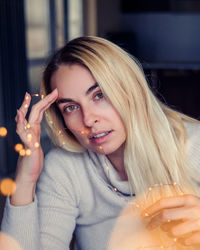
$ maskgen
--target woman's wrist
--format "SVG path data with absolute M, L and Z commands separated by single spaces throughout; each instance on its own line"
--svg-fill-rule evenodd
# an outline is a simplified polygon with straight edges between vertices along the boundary
M 33 202 L 34 201 L 35 191 L 36 183 L 20 182 L 16 181 L 16 188 L 15 192 L 11 195 L 10 200 L 11 205 L 16 206 L 22 206 L 27 205 Z

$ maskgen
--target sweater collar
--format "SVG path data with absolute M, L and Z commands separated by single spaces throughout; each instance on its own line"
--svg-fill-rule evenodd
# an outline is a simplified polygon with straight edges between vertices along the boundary
M 126 195 L 130 195 L 130 186 L 128 181 L 122 181 L 117 171 L 107 157 L 105 155 L 96 153 L 91 151 L 92 150 L 88 150 L 88 154 L 93 163 L 93 164 L 102 178 L 109 184 L 109 180 L 113 186 L 117 188 L 120 192 Z M 109 170 L 109 174 L 108 172 L 107 167 L 108 165 Z M 106 159 L 104 158 L 106 157 Z

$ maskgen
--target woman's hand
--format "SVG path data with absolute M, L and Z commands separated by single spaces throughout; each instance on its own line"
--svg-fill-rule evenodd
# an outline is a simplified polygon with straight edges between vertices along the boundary
M 16 184 L 16 189 L 15 193 L 11 196 L 11 203 L 14 205 L 24 205 L 29 203 L 33 201 L 34 196 L 35 186 L 42 169 L 43 165 L 43 160 L 44 158 L 42 149 L 40 145 L 41 126 L 41 122 L 43 118 L 44 113 L 49 107 L 57 99 L 58 93 L 56 89 L 53 91 L 43 99 L 42 99 L 32 107 L 29 117 L 28 121 L 26 120 L 26 116 L 31 100 L 31 96 L 28 94 L 26 94 L 23 102 L 20 108 L 17 112 L 15 119 L 17 124 L 16 131 L 22 141 L 24 145 L 25 149 L 30 149 L 31 155 L 20 156 L 18 160 L 15 180 Z
M 151 230 L 159 226 L 165 231 L 168 232 L 171 237 L 175 238 L 185 245 L 193 245 L 200 244 L 200 198 L 196 196 L 192 195 L 181 195 L 181 196 L 165 198 L 158 201 L 151 206 L 145 209 L 142 215 L 148 217 L 152 217 L 147 227 L 150 231 Z

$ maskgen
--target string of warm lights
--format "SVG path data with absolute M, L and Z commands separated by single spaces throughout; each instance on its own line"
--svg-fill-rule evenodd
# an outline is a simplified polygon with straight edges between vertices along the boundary
M 106 169 L 107 171 L 108 181 L 113 190 L 119 197 L 128 202 L 131 206 L 133 210 L 135 209 L 141 211 L 145 211 L 146 207 L 145 203 L 150 200 L 150 198 L 151 194 L 156 190 L 154 189 L 159 189 L 160 195 L 165 188 L 172 190 L 171 194 L 176 195 L 183 195 L 185 194 L 181 187 L 176 182 L 168 184 L 158 183 L 160 184 L 154 184 L 153 186 L 149 187 L 143 198 L 146 201 L 143 205 L 141 201 L 139 205 L 139 203 L 132 200 L 133 196 L 131 194 L 129 198 L 128 198 L 123 195 L 112 183 L 110 176 L 110 169 L 108 164 L 107 161 L 106 155 L 104 151 L 102 146 L 97 147 L 100 149 L 105 157 L 104 158 Z M 170 246 L 165 246 L 164 244 L 160 245 L 156 245 L 140 246 L 136 249 L 138 250 L 145 249 L 154 249 L 152 250 L 159 249 L 168 249 L 172 250 L 177 248 L 176 247 L 177 238 L 172 238 L 172 242 Z M 147 218 L 150 216 L 147 212 L 143 215 Z M 161 198 L 167 197 L 169 195 L 165 194 L 163 194 Z M 166 222 L 171 223 L 171 219 Z
M 14 193 L 16 189 L 16 185 L 14 181 L 10 178 L 5 178 L 1 180 L 0 183 L 0 193 L 5 196 L 8 196 Z
M 165 184 L 159 183 L 161 184 L 156 184 L 151 187 L 148 188 L 146 195 L 147 200 L 150 195 L 151 191 L 152 193 L 155 188 L 162 188 L 168 186 L 175 188 L 179 187 L 179 194 L 184 194 L 184 193 L 181 189 L 177 183 L 169 184 Z M 172 249 L 170 250 L 174 249 L 176 241 L 177 243 L 177 238 L 173 238 L 172 241 L 173 242 L 172 245 L 168 246 L 163 245 L 165 244 L 159 245 L 155 245 L 141 246 L 137 248 L 138 250 L 145 249 Z M 127 201 L 127 198 L 124 197 L 114 185 L 113 187 L 110 177 L 110 170 L 108 165 L 106 161 L 106 155 L 105 158 L 105 164 L 107 171 L 108 179 L 109 183 L 112 188 L 113 191 L 121 198 L 122 198 Z M 54 131 L 57 131 L 57 135 L 60 137 L 63 137 L 63 132 L 62 130 L 58 130 L 51 119 L 49 119 L 49 116 L 46 112 L 46 118 L 48 122 L 53 128 Z M 134 209 L 144 210 L 146 208 L 140 204 L 136 203 L 138 202 L 130 201 L 130 199 L 129 198 L 129 203 L 132 207 Z M 88 135 L 89 131 L 87 130 L 83 130 L 81 131 L 76 131 L 78 132 L 82 135 Z M 102 146 L 101 145 L 97 147 L 100 149 L 105 156 L 105 153 Z M 62 141 L 61 146 L 65 145 L 65 143 L 66 142 Z M 145 217 L 149 217 L 148 213 L 145 213 Z M 36 95 L 34 96 L 38 96 L 40 95 Z M 167 221 L 170 222 L 170 220 Z
M 134 209 L 144 210 L 145 208 L 144 206 L 133 201 L 124 197 L 120 192 L 112 183 L 110 177 L 110 171 L 109 166 L 106 159 L 105 153 L 102 146 L 97 147 L 102 151 L 102 153 L 105 157 L 105 164 L 107 171 L 108 180 L 110 185 L 111 186 L 113 191 L 121 198 L 122 198 L 127 201 L 132 207 Z M 16 188 L 15 182 L 11 179 L 7 178 L 0 181 L 0 193 L 5 196 L 10 195 L 14 193 Z M 157 188 L 162 189 L 162 188 L 167 186 L 168 187 L 178 188 L 178 193 L 181 195 L 185 194 L 184 193 L 181 188 L 177 183 L 169 184 L 165 184 L 159 183 L 161 184 L 156 184 L 151 187 L 149 187 L 145 195 L 146 199 L 148 200 L 151 194 L 155 188 Z M 177 241 L 177 238 L 172 238 L 173 244 L 169 246 L 165 246 L 164 244 L 160 245 L 156 245 L 140 246 L 136 249 L 138 250 L 143 249 L 175 249 L 177 248 L 174 248 Z M 17 143 L 14 147 L 15 151 L 19 153 L 20 156 L 30 156 L 32 152 L 29 148 L 25 149 L 21 143 Z M 54 125 L 54 121 L 50 120 L 48 115 L 46 112 L 46 118 L 48 122 L 54 129 L 59 137 L 63 137 L 63 130 L 58 130 Z M 27 139 L 30 143 L 32 141 L 33 137 L 30 131 L 31 127 L 29 123 L 25 124 L 25 129 L 27 133 Z M 4 127 L 0 127 L 0 136 L 4 138 L 7 134 L 7 129 Z M 82 135 L 88 135 L 89 131 L 87 130 L 83 130 L 78 132 Z M 32 96 L 44 98 L 44 95 L 36 94 L 32 94 Z M 40 146 L 39 142 L 35 142 L 33 147 L 37 148 Z M 28 104 L 24 104 L 24 108 L 28 108 Z M 64 141 L 62 141 L 62 145 L 60 146 L 62 146 L 66 145 Z M 145 217 L 147 217 L 150 215 L 147 213 L 145 213 Z M 29 96 L 26 96 L 26 100 L 28 100 Z M 170 220 L 167 221 L 170 222 Z
M 0 135 L 1 137 L 5 137 L 7 134 L 7 129 L 4 127 L 0 127 Z
M 16 185 L 14 181 L 10 178 L 5 178 L 0 181 L 0 194 L 5 195 L 3 196 L 8 196 L 14 193 L 16 189 Z M 21 157 L 25 156 L 29 156 L 33 153 L 32 152 L 30 148 L 24 148 L 24 146 L 20 143 L 18 143 L 14 145 L 14 150 L 19 153 L 19 154 Z M 24 127 L 27 132 L 27 138 L 28 142 L 31 142 L 33 138 L 32 133 L 28 130 L 32 127 L 31 126 L 28 122 Z M 8 134 L 7 128 L 3 126 L 1 127 L 0 128 L 0 137 L 6 137 Z M 44 95 L 37 94 L 33 94 L 32 96 L 41 97 L 42 100 L 44 97 Z M 39 142 L 35 142 L 33 146 L 36 148 L 37 148 L 40 146 Z M 26 104 L 25 103 L 24 108 L 28 108 L 28 104 Z M 28 100 L 29 98 L 26 94 L 25 100 Z

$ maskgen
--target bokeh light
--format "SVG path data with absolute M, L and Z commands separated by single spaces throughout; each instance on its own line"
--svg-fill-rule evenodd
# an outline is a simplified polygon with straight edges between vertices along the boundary
M 3 250 L 22 250 L 22 249 L 16 240 L 10 236 L 9 236 L 4 233 L 0 232 L 0 249 Z
M 25 156 L 26 154 L 26 153 L 25 149 L 21 149 L 19 152 L 20 157 L 21 156 Z
M 7 134 L 7 129 L 4 127 L 0 127 L 0 135 L 1 137 L 5 137 Z
M 31 133 L 28 133 L 27 136 L 28 141 L 31 141 L 33 136 L 32 135 Z
M 26 126 L 27 130 L 28 129 L 31 127 L 29 123 L 27 123 Z
M 30 156 L 32 152 L 31 151 L 30 149 L 26 149 L 25 155 L 26 154 L 28 156 Z
M 34 145 L 35 148 L 37 148 L 41 145 L 37 142 L 35 142 Z
M 83 130 L 80 132 L 83 136 L 83 134 L 88 135 L 89 133 L 88 129 L 84 129 L 86 130 Z
M 13 180 L 9 178 L 7 178 L 3 179 L 0 183 L 0 192 L 5 196 L 6 196 L 10 195 L 14 193 L 16 189 L 16 185 L 14 181 Z
M 15 151 L 19 152 L 19 151 L 23 149 L 23 145 L 19 143 L 14 146 Z

